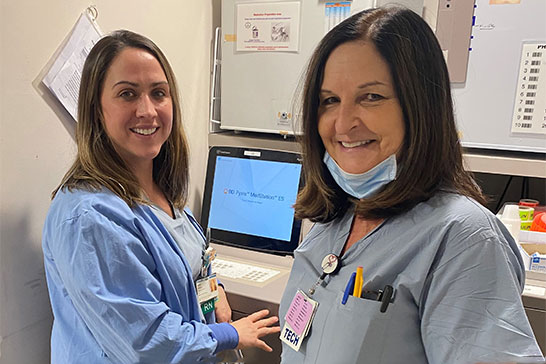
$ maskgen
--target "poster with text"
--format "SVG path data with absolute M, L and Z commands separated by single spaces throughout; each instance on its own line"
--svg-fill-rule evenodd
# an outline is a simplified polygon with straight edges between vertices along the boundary
M 236 5 L 237 21 L 236 29 L 237 33 L 237 51 L 262 52 L 297 52 L 299 48 L 300 4 L 299 0 L 292 2 L 245 3 Z

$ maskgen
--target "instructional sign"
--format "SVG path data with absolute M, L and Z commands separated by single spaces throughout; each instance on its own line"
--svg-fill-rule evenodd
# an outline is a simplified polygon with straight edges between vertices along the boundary
M 293 2 L 242 3 L 236 5 L 236 13 L 237 51 L 258 52 L 299 52 L 300 5 L 300 1 Z

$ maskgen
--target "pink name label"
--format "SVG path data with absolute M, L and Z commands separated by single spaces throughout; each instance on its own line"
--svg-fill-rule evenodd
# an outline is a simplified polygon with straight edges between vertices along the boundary
M 314 309 L 314 305 L 310 302 L 307 299 L 299 290 L 295 296 L 289 308 L 285 317 L 286 321 L 298 336 L 301 336 L 305 329 L 312 315 Z

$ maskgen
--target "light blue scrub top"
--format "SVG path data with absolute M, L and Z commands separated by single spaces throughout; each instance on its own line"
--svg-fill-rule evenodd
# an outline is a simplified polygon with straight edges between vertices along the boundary
M 327 276 L 312 298 L 320 303 L 308 336 L 303 342 L 298 353 L 283 343 L 282 360 L 283 364 L 318 363 L 422 364 L 426 363 L 445 364 L 516 361 L 521 362 L 542 362 L 542 356 L 524 311 L 520 296 L 524 283 L 524 269 L 516 244 L 504 226 L 486 209 L 471 199 L 455 194 L 442 193 L 399 216 L 388 219 L 362 239 L 349 248 L 341 260 L 341 269 L 335 274 Z M 330 253 L 339 254 L 349 234 L 353 213 L 349 211 L 341 218 L 326 224 L 315 224 L 296 251 L 291 275 L 280 306 L 281 328 L 289 305 L 298 289 L 308 292 L 322 272 L 320 265 L 323 258 Z M 346 304 L 341 304 L 343 292 L 352 272 L 356 271 L 357 266 L 364 266 L 364 289 L 379 290 L 390 284 L 396 289 L 394 302 L 389 305 L 385 313 L 380 313 L 380 302 L 350 296 Z
M 121 364 L 150 363 L 158 364 L 177 363 L 215 362 L 215 355 L 218 351 L 236 348 L 239 338 L 234 327 L 226 323 L 217 324 L 204 320 L 197 298 L 190 265 L 175 241 L 149 206 L 140 205 L 130 208 L 125 202 L 109 191 L 62 190 L 58 192 L 50 207 L 44 227 L 42 241 L 46 275 L 54 319 L 51 337 L 51 364 Z
M 200 230 L 195 226 L 196 222 L 189 219 L 194 219 L 189 209 L 185 209 L 182 213 L 179 209 L 173 209 L 175 218 L 174 219 L 167 213 L 157 206 L 151 205 L 152 210 L 172 236 L 183 253 L 191 268 L 193 279 L 196 280 L 199 276 L 201 272 L 202 261 L 202 257 L 205 247 L 205 238 Z

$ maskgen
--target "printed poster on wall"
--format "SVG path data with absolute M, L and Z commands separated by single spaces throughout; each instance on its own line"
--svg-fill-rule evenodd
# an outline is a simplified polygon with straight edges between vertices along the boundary
M 237 51 L 268 52 L 299 52 L 300 5 L 299 1 L 291 2 L 241 3 L 236 5 L 237 22 L 236 26 L 237 38 Z

